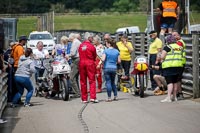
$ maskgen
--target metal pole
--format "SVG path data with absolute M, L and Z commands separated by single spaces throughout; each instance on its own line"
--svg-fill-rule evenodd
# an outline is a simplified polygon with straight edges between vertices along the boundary
M 154 18 L 153 5 L 153 0 L 151 0 L 151 27 L 153 31 L 154 29 Z
M 193 34 L 192 37 L 192 52 L 193 50 L 192 58 L 193 68 L 192 66 L 193 72 L 193 98 L 200 98 L 200 88 L 199 73 L 199 69 L 200 71 L 199 65 L 200 61 L 199 63 L 199 35 L 197 34 Z
M 188 33 L 191 33 L 190 28 L 190 12 L 189 5 L 190 7 L 189 2 L 189 0 L 186 0 L 186 4 L 187 18 L 187 25 Z
M 53 20 L 52 27 L 52 31 L 53 29 L 52 34 L 54 38 L 54 9 L 52 13 L 53 14 L 53 18 L 52 22 Z

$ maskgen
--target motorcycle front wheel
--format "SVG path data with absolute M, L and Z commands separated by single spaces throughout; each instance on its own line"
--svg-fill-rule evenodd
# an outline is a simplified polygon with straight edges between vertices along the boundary
M 68 101 L 69 99 L 69 88 L 67 83 L 67 79 L 66 78 L 62 78 L 60 82 L 60 87 L 62 99 L 65 101 Z
M 144 96 L 144 88 L 145 90 L 144 85 L 144 75 L 140 75 L 139 78 L 140 85 L 139 94 L 142 99 Z

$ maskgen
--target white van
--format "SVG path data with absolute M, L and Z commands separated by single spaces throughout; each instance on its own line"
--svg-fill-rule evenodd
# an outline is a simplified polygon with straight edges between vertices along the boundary
M 132 27 L 128 27 L 118 28 L 116 31 L 117 34 L 127 34 L 136 33 L 140 32 L 140 30 L 138 26 L 130 26 Z

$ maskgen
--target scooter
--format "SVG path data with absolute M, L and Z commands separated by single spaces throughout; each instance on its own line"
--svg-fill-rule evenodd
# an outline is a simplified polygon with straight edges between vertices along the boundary
M 144 96 L 144 91 L 146 90 L 148 83 L 148 61 L 146 57 L 142 55 L 138 56 L 137 56 L 134 61 L 134 69 L 131 73 L 134 77 L 135 84 L 134 85 L 134 89 L 135 95 L 139 95 L 142 99 Z

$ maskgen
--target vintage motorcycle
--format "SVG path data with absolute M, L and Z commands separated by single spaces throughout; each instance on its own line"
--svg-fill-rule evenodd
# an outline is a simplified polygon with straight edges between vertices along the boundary
M 71 68 L 66 59 L 62 56 L 57 56 L 57 58 L 56 56 L 52 62 L 51 60 L 52 76 L 51 74 L 53 81 L 52 79 L 53 85 L 51 96 L 55 96 L 57 94 L 61 94 L 62 98 L 64 101 L 68 101 L 69 99 L 70 88 L 69 83 L 69 75 L 71 71 Z
M 44 76 L 38 78 L 37 86 L 35 90 L 35 94 L 36 96 L 40 95 L 41 96 L 45 96 L 45 93 L 51 91 L 51 95 L 49 96 L 53 97 L 58 94 L 58 98 L 61 93 L 61 96 L 64 101 L 68 101 L 69 99 L 69 74 L 71 70 L 71 68 L 67 61 L 64 57 L 60 56 L 58 56 L 49 60 L 48 64 L 43 62 L 47 59 L 41 58 L 38 60 L 41 61 L 42 66 L 44 67 L 46 72 L 45 72 Z
M 36 98 L 38 96 L 43 96 L 47 98 L 49 93 L 53 87 L 52 76 L 51 77 L 52 70 L 49 63 L 44 63 L 48 60 L 50 59 L 46 58 L 38 58 L 40 59 L 35 59 L 36 61 L 40 61 L 41 63 L 41 68 L 42 66 L 45 70 L 45 72 L 43 76 L 39 76 L 37 79 L 38 81 L 36 83 L 35 94 Z
M 130 73 L 134 76 L 135 86 L 134 84 L 134 89 L 135 95 L 139 95 L 141 98 L 144 97 L 144 91 L 146 90 L 148 83 L 148 61 L 146 57 L 142 55 L 138 56 L 137 56 L 134 61 L 134 70 Z

